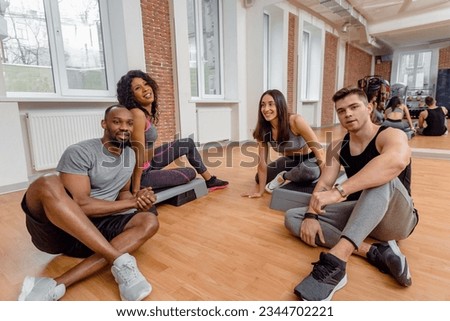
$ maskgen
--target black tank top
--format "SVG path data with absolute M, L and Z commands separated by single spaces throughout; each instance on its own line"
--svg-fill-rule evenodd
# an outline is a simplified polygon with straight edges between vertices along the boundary
M 357 173 L 371 160 L 377 156 L 380 155 L 376 147 L 376 140 L 378 136 L 381 132 L 388 127 L 381 126 L 378 131 L 374 137 L 369 143 L 363 152 L 358 155 L 352 156 L 350 153 L 350 137 L 348 132 L 343 139 L 339 157 L 340 164 L 344 167 L 348 179 Z M 411 196 L 410 186 L 411 182 L 411 161 L 406 168 L 402 171 L 398 177 L 405 187 Z M 347 200 L 357 200 L 362 192 L 360 191 L 352 194 L 348 196 Z
M 444 112 L 441 107 L 431 109 L 427 109 L 428 114 L 426 119 L 425 120 L 427 124 L 427 127 L 423 130 L 423 134 L 427 136 L 439 136 L 443 135 L 446 131 L 447 129 L 445 125 L 445 118 L 446 116 Z

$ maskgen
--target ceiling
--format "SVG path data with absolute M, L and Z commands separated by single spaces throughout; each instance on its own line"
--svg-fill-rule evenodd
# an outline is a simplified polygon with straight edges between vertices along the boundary
M 369 51 L 375 55 L 387 55 L 392 54 L 393 50 L 408 47 L 417 47 L 421 46 L 434 47 L 440 47 L 450 45 L 450 0 L 290 0 L 293 4 L 319 16 L 338 30 L 349 41 Z

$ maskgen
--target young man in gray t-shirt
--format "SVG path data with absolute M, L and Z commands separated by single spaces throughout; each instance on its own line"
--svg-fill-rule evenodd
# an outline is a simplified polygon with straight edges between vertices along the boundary
M 133 126 L 132 113 L 122 106 L 111 106 L 106 110 L 102 126 L 104 133 L 102 138 L 87 140 L 71 146 L 65 151 L 57 167 L 58 175 L 44 176 L 39 178 L 30 185 L 22 201 L 22 207 L 26 215 L 26 225 L 35 246 L 46 253 L 85 258 L 80 263 L 56 278 L 42 277 L 26 277 L 18 300 L 59 300 L 65 293 L 67 287 L 93 274 L 109 264 L 112 265 L 111 270 L 119 287 L 121 300 L 141 300 L 150 294 L 152 289 L 150 284 L 138 269 L 135 258 L 128 253 L 137 249 L 157 232 L 158 222 L 154 205 L 156 198 L 151 188 L 142 189 L 134 197 L 130 191 L 130 180 L 135 164 L 135 155 L 129 143 Z

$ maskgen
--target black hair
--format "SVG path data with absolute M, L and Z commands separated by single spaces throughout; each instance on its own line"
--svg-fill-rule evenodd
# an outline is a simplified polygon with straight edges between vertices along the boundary
M 107 116 L 113 108 L 127 108 L 124 106 L 119 104 L 115 104 L 110 106 L 105 110 L 104 116 L 104 120 L 106 120 Z
M 345 87 L 341 89 L 334 94 L 332 98 L 333 102 L 335 103 L 340 100 L 343 99 L 349 95 L 353 95 L 352 94 L 356 95 L 362 100 L 365 105 L 368 105 L 368 99 L 366 94 L 364 90 L 359 88 L 350 86 L 351 87 Z
M 389 101 L 386 106 L 386 109 L 391 108 L 393 111 L 397 106 L 402 104 L 402 100 L 397 96 L 393 96 Z
M 151 121 L 155 124 L 157 124 L 159 119 L 158 92 L 159 88 L 155 80 L 151 78 L 149 74 L 140 70 L 131 70 L 121 77 L 117 84 L 117 96 L 119 103 L 129 109 L 137 108 L 143 111 L 146 115 L 150 117 Z M 151 114 L 137 102 L 132 91 L 131 85 L 133 78 L 140 78 L 147 82 L 153 90 L 154 100 L 151 109 Z

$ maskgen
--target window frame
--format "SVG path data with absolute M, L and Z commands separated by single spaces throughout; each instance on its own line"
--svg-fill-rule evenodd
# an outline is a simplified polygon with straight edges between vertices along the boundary
M 432 82 L 433 76 L 433 50 L 429 49 L 425 49 L 421 50 L 406 51 L 399 53 L 397 68 L 396 82 L 404 83 L 403 79 L 399 79 L 402 75 L 401 69 L 402 67 L 402 59 L 406 56 L 405 70 L 413 70 L 413 80 L 414 86 L 408 86 L 408 83 L 405 83 L 408 87 L 416 89 L 429 89 Z M 428 79 L 429 83 L 425 86 L 425 82 L 422 87 L 416 87 L 418 70 L 424 70 L 426 65 L 425 62 L 425 56 L 428 52 L 430 56 L 429 68 L 426 72 L 428 73 Z
M 270 27 L 271 23 L 271 17 L 269 13 L 265 11 L 263 14 L 263 34 L 264 42 L 263 49 L 264 47 L 263 56 L 263 63 L 264 67 L 263 70 L 264 88 L 264 92 L 270 88 L 270 77 L 271 79 L 270 70 L 270 64 L 271 56 L 270 52 L 271 44 Z
M 41 99 L 57 99 L 84 100 L 88 99 L 93 100 L 97 98 L 115 98 L 114 67 L 112 49 L 112 42 L 110 28 L 110 21 L 107 0 L 98 0 L 99 13 L 101 21 L 101 30 L 104 52 L 104 63 L 107 89 L 103 90 L 75 89 L 70 89 L 68 85 L 67 70 L 64 58 L 64 45 L 61 32 L 61 22 L 57 0 L 42 0 L 43 4 L 46 21 L 48 42 L 51 58 L 51 64 L 54 86 L 54 92 L 34 92 L 6 91 L 6 98 L 16 98 L 20 100 Z
M 224 88 L 224 65 L 223 42 L 223 11 L 222 0 L 218 0 L 218 33 L 219 39 L 218 44 L 219 48 L 218 52 L 220 61 L 218 65 L 219 67 L 220 94 L 207 94 L 206 91 L 205 82 L 203 56 L 204 48 L 203 22 L 202 15 L 203 11 L 202 4 L 202 0 L 192 0 L 194 4 L 196 43 L 197 51 L 196 55 L 197 75 L 197 88 L 198 96 L 193 96 L 192 82 L 190 85 L 191 89 L 190 94 L 191 98 L 195 100 L 210 99 L 222 99 L 225 97 Z
M 312 95 L 311 90 L 311 64 L 312 48 L 311 42 L 312 36 L 309 30 L 304 29 L 302 32 L 302 50 L 301 55 L 302 53 L 301 77 L 301 99 L 306 101 L 310 100 Z

